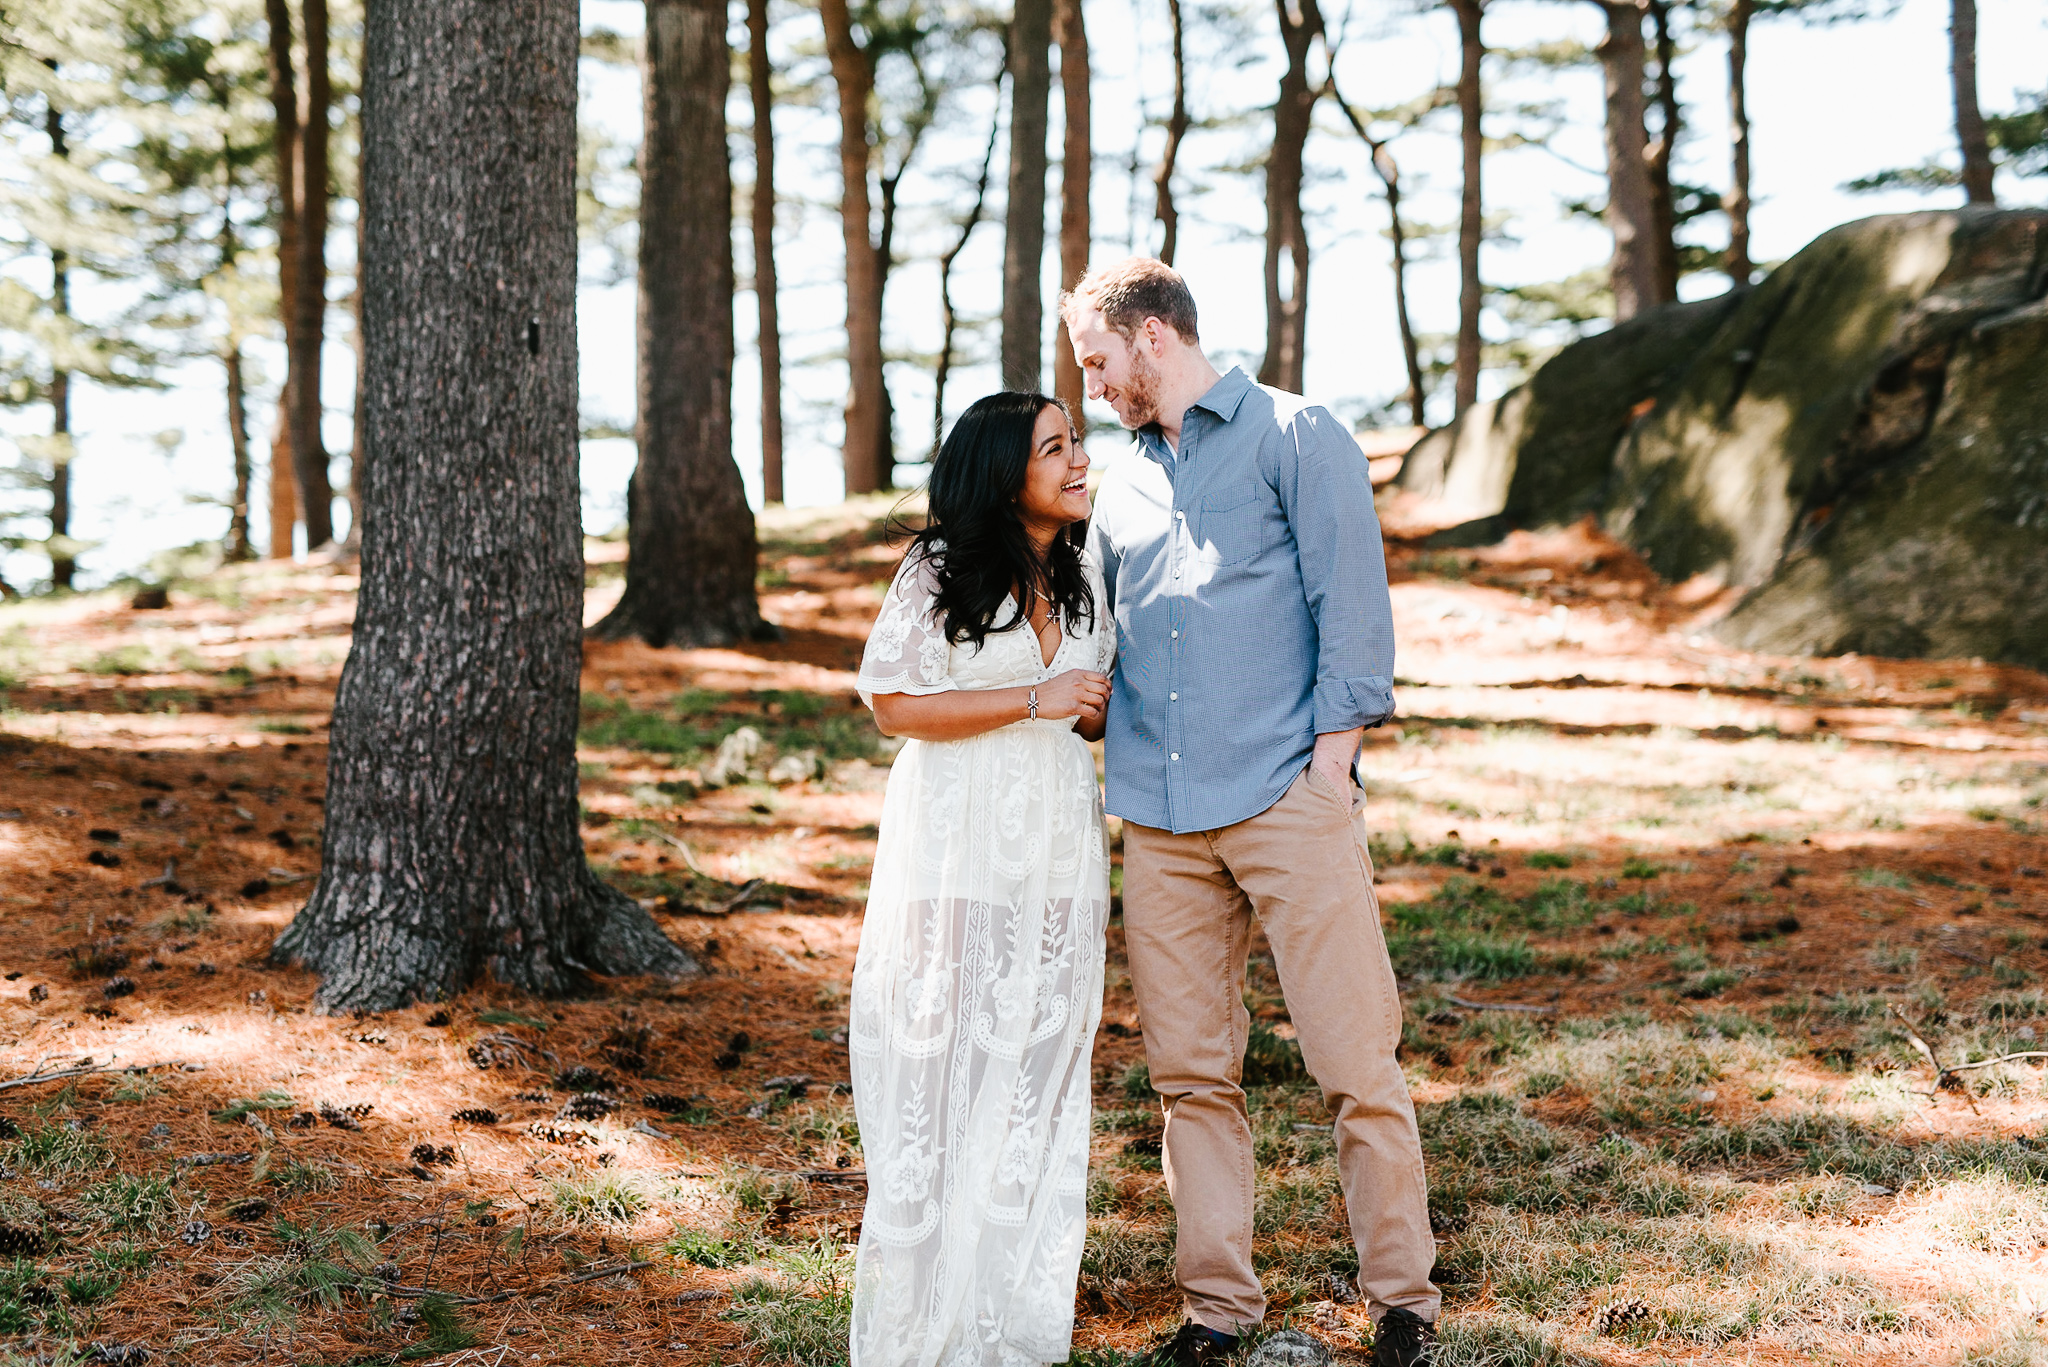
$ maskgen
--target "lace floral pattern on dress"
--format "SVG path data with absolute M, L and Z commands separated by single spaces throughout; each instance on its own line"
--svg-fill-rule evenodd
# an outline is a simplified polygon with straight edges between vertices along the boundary
M 854 1093 L 870 1180 L 855 1277 L 851 1367 L 1017 1367 L 1065 1360 L 1070 1352 L 1075 1281 L 1085 1236 L 1085 1178 L 1090 1119 L 1090 1050 L 1100 1011 L 1109 867 L 1093 758 L 1068 719 L 1017 723 L 961 742 L 907 742 L 890 776 L 853 987 L 849 1031 Z M 1115 651 L 1105 592 L 1091 563 L 1097 620 L 1066 632 L 1049 666 L 1028 625 L 988 636 L 979 648 L 948 643 L 933 611 L 934 568 L 914 554 L 896 575 L 870 637 L 857 684 L 863 696 L 1028 686 L 1075 667 L 1107 671 Z

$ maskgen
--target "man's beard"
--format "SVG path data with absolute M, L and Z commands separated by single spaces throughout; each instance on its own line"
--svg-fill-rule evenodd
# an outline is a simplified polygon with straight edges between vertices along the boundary
M 1143 350 L 1131 351 L 1131 363 L 1127 380 L 1121 388 L 1125 411 L 1120 417 L 1120 424 L 1128 430 L 1137 430 L 1158 422 L 1158 405 L 1159 373 Z

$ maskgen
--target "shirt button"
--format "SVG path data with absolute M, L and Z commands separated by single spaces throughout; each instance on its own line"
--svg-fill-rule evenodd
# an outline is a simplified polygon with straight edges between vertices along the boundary
M 1173 752 L 1170 756 L 1171 760 L 1177 762 L 1180 758 L 1177 752 Z
M 1171 637 L 1177 640 L 1180 634 L 1177 630 L 1171 631 Z
M 1178 696 L 1177 692 L 1171 692 L 1169 696 L 1171 700 L 1177 701 Z
M 1175 515 L 1176 520 L 1183 521 L 1185 520 L 1185 515 L 1184 511 L 1176 511 Z

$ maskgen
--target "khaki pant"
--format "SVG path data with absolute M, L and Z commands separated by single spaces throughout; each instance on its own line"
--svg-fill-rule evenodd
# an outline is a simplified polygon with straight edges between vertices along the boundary
M 1361 793 L 1341 794 L 1307 770 L 1272 808 L 1224 829 L 1178 834 L 1126 822 L 1124 916 L 1129 961 L 1151 1080 L 1165 1107 L 1164 1170 L 1178 1221 L 1177 1276 L 1189 1318 L 1226 1333 L 1259 1323 L 1267 1306 L 1252 1261 L 1254 1157 L 1240 1076 L 1249 1020 L 1241 998 L 1253 913 L 1264 927 L 1305 1062 L 1333 1110 L 1340 1180 L 1360 1263 L 1359 1287 L 1375 1320 L 1393 1306 L 1434 1321 L 1440 1296 L 1428 1278 L 1435 1258 L 1417 1126 L 1404 1078 L 1395 1058 L 1402 1017 L 1372 884 Z

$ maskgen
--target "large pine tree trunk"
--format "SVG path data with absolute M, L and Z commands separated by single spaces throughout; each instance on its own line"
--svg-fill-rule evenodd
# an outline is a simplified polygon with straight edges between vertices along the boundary
M 1266 349 L 1258 374 L 1259 383 L 1299 394 L 1303 387 L 1309 251 L 1301 205 L 1304 150 L 1319 90 L 1310 88 L 1307 71 L 1308 50 L 1324 24 L 1314 0 L 1276 0 L 1276 11 L 1288 61 L 1279 86 L 1274 117 L 1274 135 L 1266 172 L 1267 228 L 1265 242 Z
M 1054 0 L 1016 0 L 1008 50 L 1011 91 L 1010 147 L 1001 310 L 1000 364 L 1002 385 L 1011 390 L 1035 391 L 1041 389 L 1044 346 L 1041 271 L 1044 250 L 1051 28 Z
M 654 646 L 724 645 L 759 634 L 763 626 L 756 595 L 757 546 L 754 520 L 731 451 L 732 306 L 731 189 L 724 109 L 730 73 L 723 0 L 647 0 L 643 60 L 644 122 L 638 272 L 638 463 L 632 483 L 625 592 L 616 607 L 592 631 L 603 639 L 637 637 Z
M 1951 67 L 1956 129 L 1962 160 L 1962 180 L 1968 204 L 1995 204 L 1994 175 L 1985 126 L 1978 101 L 1975 52 L 1977 23 L 1976 0 L 1951 0 Z
M 1061 290 L 1071 289 L 1087 272 L 1091 237 L 1090 200 L 1092 165 L 1090 59 L 1081 0 L 1057 0 L 1056 25 L 1060 52 L 1065 127 L 1063 149 L 1059 243 Z M 1062 320 L 1057 323 L 1053 360 L 1054 394 L 1064 402 L 1077 423 L 1086 424 L 1082 414 L 1085 384 Z
M 1750 170 L 1750 133 L 1746 107 L 1746 63 L 1748 30 L 1755 0 L 1732 0 L 1728 19 L 1729 39 L 1729 88 L 1731 155 L 1731 186 L 1725 201 L 1730 233 L 1725 269 L 1734 286 L 1749 284 L 1754 272 L 1749 250 Z
M 292 300 L 298 323 L 290 339 L 292 448 L 308 551 L 324 547 L 332 541 L 332 491 L 322 433 L 321 369 L 325 319 L 327 275 L 325 245 L 329 216 L 329 112 L 332 101 L 328 65 L 326 0 L 302 0 L 307 66 L 305 117 L 299 130 L 299 165 L 297 281 Z
M 301 960 L 324 977 L 316 999 L 324 1010 L 382 1009 L 456 993 L 483 974 L 537 994 L 572 991 L 590 974 L 691 973 L 697 968 L 635 904 L 589 871 L 578 834 L 576 743 L 583 567 L 578 513 L 575 144 L 578 14 L 575 0 L 370 0 L 364 50 L 366 437 L 374 457 L 365 473 L 362 577 L 354 641 L 335 702 L 322 871 L 309 902 L 273 947 L 274 960 Z
M 1171 46 L 1174 81 L 1173 103 L 1166 129 L 1166 139 L 1156 180 L 1155 215 L 1164 227 L 1159 259 L 1169 266 L 1173 264 L 1177 248 L 1178 214 L 1172 183 L 1180 146 L 1190 126 L 1186 96 L 1185 34 L 1181 0 L 1167 0 L 1171 27 Z
M 767 47 L 768 31 L 767 0 L 748 0 L 749 80 L 754 120 L 755 181 L 751 205 L 760 382 L 760 415 L 764 503 L 783 503 L 783 444 L 778 294 L 774 237 L 775 215 L 775 142 L 772 121 L 772 69 Z
M 1460 29 L 1461 63 L 1457 91 L 1461 120 L 1463 171 L 1459 241 L 1460 280 L 1459 319 L 1454 365 L 1454 416 L 1476 403 L 1481 359 L 1480 317 L 1483 299 L 1479 260 L 1483 228 L 1482 168 L 1483 150 L 1483 96 L 1481 79 L 1484 50 L 1481 28 L 1482 6 L 1479 0 L 1451 0 Z
M 849 494 L 877 491 L 882 485 L 881 416 L 886 403 L 882 345 L 882 282 L 872 232 L 867 104 L 874 84 L 870 58 L 854 38 L 847 0 L 819 0 L 839 106 L 842 183 L 841 215 L 845 260 L 847 346 L 850 384 L 844 423 L 843 458 L 845 489 Z
M 1625 321 L 1659 301 L 1651 186 L 1645 158 L 1646 141 L 1643 94 L 1646 58 L 1639 7 L 1628 0 L 1599 0 L 1607 18 L 1607 31 L 1597 49 L 1604 70 L 1609 198 L 1605 216 L 1614 242 L 1609 278 L 1615 301 L 1615 322 Z
M 270 451 L 268 475 L 269 499 L 269 558 L 290 559 L 293 553 L 294 529 L 298 516 L 297 477 L 290 439 L 295 407 L 293 358 L 299 353 L 294 343 L 299 324 L 295 301 L 298 279 L 300 135 L 296 75 L 292 54 L 292 24 L 287 0 L 266 0 L 276 182 L 276 223 L 280 322 L 285 333 L 287 364 Z

